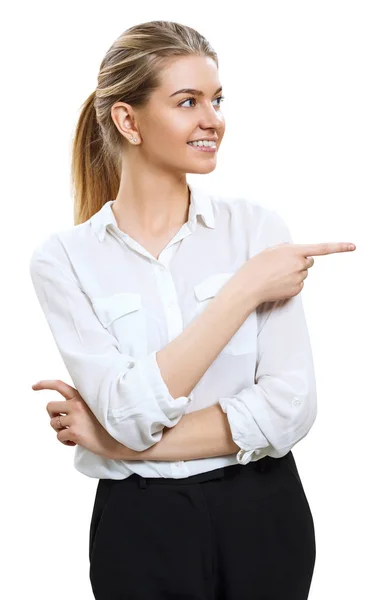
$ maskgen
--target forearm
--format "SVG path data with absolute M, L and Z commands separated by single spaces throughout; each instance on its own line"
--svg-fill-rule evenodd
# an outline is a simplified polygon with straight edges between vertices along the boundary
M 162 439 L 147 450 L 140 452 L 134 451 L 119 443 L 114 459 L 121 460 L 150 460 L 167 461 L 190 460 L 209 457 L 213 457 L 233 454 L 239 451 L 239 447 L 233 442 L 231 432 L 226 414 L 222 410 L 219 403 L 209 407 L 183 415 L 178 424 L 172 428 L 165 428 Z
M 249 285 L 245 287 L 242 273 L 237 272 L 219 291 L 211 301 L 206 309 L 194 319 L 179 335 L 156 354 L 157 361 L 163 378 L 171 394 L 175 398 L 189 395 L 222 350 L 249 316 L 257 307 L 259 303 L 257 285 L 250 292 Z

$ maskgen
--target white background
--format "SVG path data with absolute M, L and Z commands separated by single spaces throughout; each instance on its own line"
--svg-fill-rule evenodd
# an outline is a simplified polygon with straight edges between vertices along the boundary
M 1 9 L 1 136 L 2 154 L 1 237 L 2 393 L 1 434 L 2 465 L 1 520 L 2 570 L 0 595 L 8 600 L 25 598 L 91 600 L 88 553 L 89 527 L 97 482 L 73 469 L 73 449 L 58 443 L 45 408 L 48 401 L 62 399 L 57 392 L 30 390 L 33 383 L 41 379 L 61 379 L 71 383 L 35 295 L 27 268 L 33 248 L 49 233 L 73 224 L 73 200 L 70 189 L 70 144 L 80 107 L 95 87 L 100 61 L 116 37 L 133 24 L 156 19 L 174 20 L 198 29 L 211 43 L 219 56 L 219 73 L 225 99 L 222 106 L 227 125 L 215 172 L 204 176 L 187 174 L 188 181 L 221 192 L 233 191 L 277 210 L 289 225 L 295 243 L 354 241 L 357 251 L 316 257 L 302 294 L 313 349 L 318 393 L 318 417 L 311 431 L 293 450 L 315 522 L 317 555 L 309 600 L 376 598 L 375 567 L 375 349 L 374 247 L 376 128 L 376 2 L 320 0 L 311 1 L 185 2 L 95 2 L 91 0 L 72 3 L 22 2 Z

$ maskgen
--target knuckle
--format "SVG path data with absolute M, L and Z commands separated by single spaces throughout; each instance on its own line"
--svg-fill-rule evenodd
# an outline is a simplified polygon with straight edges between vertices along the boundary
M 74 423 L 69 428 L 70 437 L 73 439 L 76 439 L 78 434 L 77 430 Z
M 74 443 L 79 443 L 80 439 L 79 437 L 79 433 L 75 427 L 70 426 L 69 429 L 69 438 L 70 440 L 76 442 Z

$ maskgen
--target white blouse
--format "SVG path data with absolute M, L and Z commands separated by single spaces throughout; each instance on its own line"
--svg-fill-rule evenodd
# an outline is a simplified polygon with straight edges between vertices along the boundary
M 133 450 L 144 451 L 161 440 L 164 427 L 174 427 L 184 414 L 219 403 L 228 419 L 233 439 L 241 450 L 231 455 L 183 461 L 131 461 L 107 459 L 75 445 L 74 468 L 89 477 L 123 479 L 135 472 L 145 477 L 183 478 L 237 463 L 244 465 L 268 455 L 278 458 L 288 453 L 296 443 L 307 435 L 317 415 L 316 386 L 312 354 L 301 294 L 283 301 L 262 303 L 250 315 L 213 362 L 188 397 L 173 398 L 165 384 L 156 360 L 156 353 L 177 336 L 207 305 L 225 283 L 247 260 L 267 247 L 292 240 L 288 227 L 278 213 L 246 198 L 212 194 L 189 184 L 191 195 L 188 220 L 156 259 L 140 244 L 118 228 L 110 200 L 93 216 L 84 223 L 53 233 L 33 251 L 30 262 L 30 272 L 36 294 L 57 346 L 74 386 L 100 422 L 112 437 Z

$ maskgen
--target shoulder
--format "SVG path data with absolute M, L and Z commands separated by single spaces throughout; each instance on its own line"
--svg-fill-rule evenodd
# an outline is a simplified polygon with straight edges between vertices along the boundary
M 89 220 L 84 223 L 55 231 L 47 235 L 38 242 L 32 249 L 29 260 L 29 267 L 31 271 L 45 264 L 57 263 L 63 266 L 69 263 L 69 257 L 72 248 L 88 241 L 91 236 L 90 224 Z

